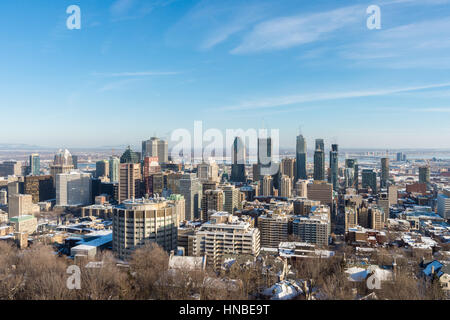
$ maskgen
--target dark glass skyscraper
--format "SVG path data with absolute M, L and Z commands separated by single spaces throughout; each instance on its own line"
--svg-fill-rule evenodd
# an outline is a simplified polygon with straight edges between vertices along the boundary
M 316 139 L 316 146 L 314 156 L 314 180 L 321 180 L 319 181 L 325 180 L 325 161 L 324 144 L 324 140 L 322 139 Z
M 297 168 L 296 173 L 297 173 L 296 180 L 301 179 L 305 180 L 306 178 L 307 180 L 306 162 L 307 158 L 307 146 L 306 141 L 303 136 L 304 135 L 299 135 L 298 137 L 297 135 L 296 148 L 296 164 Z
M 389 173 L 389 158 L 382 158 L 381 161 L 381 171 L 380 184 L 381 188 L 386 188 L 388 187 Z
M 244 143 L 240 137 L 236 137 L 233 144 L 232 151 L 232 158 L 231 175 L 230 182 L 246 182 L 247 178 L 246 177 L 245 167 L 246 161 L 246 152 Z
M 37 154 L 31 154 L 29 158 L 29 174 L 32 175 L 39 175 L 40 173 L 40 156 Z
M 376 194 L 377 192 L 377 178 L 376 172 L 370 169 L 366 169 L 362 170 L 362 188 L 371 188 L 373 193 Z
M 339 189 L 338 172 L 338 147 L 337 143 L 332 145 L 332 149 L 330 152 L 330 182 L 333 186 L 333 190 L 337 191 Z

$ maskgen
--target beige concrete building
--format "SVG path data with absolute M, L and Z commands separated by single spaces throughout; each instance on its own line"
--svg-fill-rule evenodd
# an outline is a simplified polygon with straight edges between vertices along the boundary
M 8 215 L 9 219 L 19 216 L 26 215 L 31 215 L 39 211 L 39 206 L 34 205 L 32 201 L 32 195 L 14 194 L 9 197 L 8 208 Z
M 207 263 L 217 268 L 222 265 L 224 255 L 246 255 L 255 258 L 259 255 L 260 249 L 260 233 L 258 229 L 251 227 L 250 223 L 242 220 L 237 217 L 225 212 L 217 212 L 211 216 L 210 221 L 203 224 L 195 234 L 189 237 L 189 254 L 196 256 L 207 255 Z
M 272 176 L 266 175 L 268 176 L 264 176 L 262 184 L 262 195 L 265 196 L 272 196 L 273 194 L 273 180 Z
M 307 191 L 308 181 L 306 180 L 298 180 L 295 184 L 296 197 L 297 196 L 303 198 L 307 198 Z
M 294 213 L 296 215 L 300 215 L 307 216 L 311 213 L 311 209 L 316 206 L 320 206 L 321 202 L 317 200 L 311 200 L 304 198 L 296 198 L 293 203 Z
M 260 232 L 260 239 L 261 247 L 277 248 L 280 242 L 284 242 L 288 241 L 289 231 L 289 224 L 293 221 L 293 216 L 284 214 L 273 214 L 273 211 L 266 214 L 259 216 L 257 220 L 257 225 Z
M 177 221 L 178 219 L 175 205 L 163 199 L 136 199 L 123 201 L 121 205 L 117 206 L 113 209 L 113 251 L 117 254 L 120 259 L 128 259 L 134 250 L 148 243 L 154 242 L 161 246 L 166 251 L 176 250 L 177 246 Z
M 333 206 L 333 191 L 332 184 L 327 183 L 324 181 L 315 181 L 312 183 L 308 184 L 307 191 L 307 198 L 311 200 L 316 200 L 320 201 L 322 205 L 326 205 L 330 207 L 331 209 Z
M 358 226 L 358 215 L 356 209 L 357 208 L 347 207 L 345 209 L 345 231 L 347 232 L 350 228 L 354 228 Z
M 281 177 L 280 190 L 280 196 L 283 197 L 287 198 L 291 198 L 292 194 L 292 178 L 286 175 L 284 175 Z
M 128 199 L 132 199 L 140 196 L 139 191 L 139 186 L 141 182 L 141 168 L 140 164 L 130 163 L 121 163 L 119 170 L 119 190 L 118 194 L 119 202 L 122 202 Z
M 10 219 L 10 223 L 14 225 L 15 232 L 21 233 L 25 233 L 30 235 L 36 232 L 37 228 L 37 220 L 34 216 L 30 215 L 24 215 L 20 216 L 14 217 Z

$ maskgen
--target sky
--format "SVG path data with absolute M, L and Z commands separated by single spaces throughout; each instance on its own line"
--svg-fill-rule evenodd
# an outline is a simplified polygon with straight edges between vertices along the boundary
M 22 143 L 44 146 L 84 147 L 132 145 L 156 135 L 170 140 L 172 130 L 184 128 L 192 131 L 196 120 L 203 121 L 203 128 L 232 129 L 267 128 L 280 130 L 280 147 L 295 147 L 295 135 L 302 132 L 311 148 L 316 138 L 324 138 L 326 144 L 337 143 L 343 148 L 450 148 L 450 0 L 315 1 L 293 0 L 268 1 L 220 0 L 201 1 L 185 0 L 14 0 L 0 1 L 0 38 L 3 44 L 0 54 L 0 143 Z M 69 30 L 65 24 L 70 15 L 65 10 L 71 5 L 79 5 L 81 12 L 81 29 Z M 368 29 L 366 8 L 377 4 L 381 10 L 381 29 Z

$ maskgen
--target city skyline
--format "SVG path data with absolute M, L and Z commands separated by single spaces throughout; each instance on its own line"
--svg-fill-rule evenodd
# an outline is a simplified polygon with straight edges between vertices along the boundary
M 170 132 L 179 128 L 192 130 L 194 121 L 203 120 L 205 129 L 280 128 L 280 147 L 295 148 L 299 125 L 310 147 L 316 138 L 324 138 L 327 146 L 334 144 L 349 148 L 405 149 L 410 148 L 448 148 L 450 111 L 448 101 L 450 87 L 448 49 L 450 11 L 447 0 L 378 1 L 381 11 L 381 30 L 369 30 L 366 25 L 368 1 L 349 1 L 342 5 L 329 1 L 316 1 L 311 3 L 258 1 L 239 2 L 110 0 L 106 1 L 78 1 L 82 19 L 81 30 L 67 30 L 66 25 L 68 1 L 53 3 L 4 3 L 0 5 L 2 31 L 0 37 L 9 39 L 7 49 L 0 53 L 2 70 L 0 103 L 3 118 L 18 121 L 4 121 L 0 129 L 0 143 L 29 144 L 59 147 L 95 147 L 113 145 L 136 145 L 154 135 L 170 141 Z M 22 130 L 16 130 L 19 118 Z

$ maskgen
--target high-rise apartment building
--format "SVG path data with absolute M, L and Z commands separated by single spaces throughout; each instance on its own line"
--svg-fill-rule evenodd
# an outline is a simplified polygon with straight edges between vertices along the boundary
M 260 231 L 260 239 L 261 247 L 278 248 L 280 242 L 287 242 L 289 235 L 289 225 L 293 219 L 292 220 L 292 216 L 284 214 L 275 214 L 272 212 L 258 216 L 257 221 L 258 228 Z
M 370 222 L 370 228 L 377 230 L 381 230 L 384 228 L 385 224 L 385 213 L 377 207 L 373 206 L 368 208 L 368 218 Z
M 149 243 L 156 243 L 168 252 L 177 248 L 177 224 L 178 218 L 175 204 L 161 199 L 134 199 L 125 201 L 120 205 L 113 208 L 113 251 L 118 255 L 119 259 L 129 259 L 130 255 L 138 248 Z
M 118 201 L 122 202 L 126 200 L 137 198 L 141 196 L 140 188 L 142 179 L 141 172 L 141 168 L 140 164 L 134 163 L 121 163 L 119 170 L 119 184 Z
M 87 205 L 91 204 L 92 194 L 91 175 L 88 173 L 82 173 L 75 171 L 71 171 L 71 172 L 59 174 L 56 177 L 56 205 L 61 206 L 78 206 Z
M 327 246 L 329 242 L 330 230 L 330 222 L 323 217 L 315 216 L 312 217 L 296 217 L 293 222 L 293 235 L 298 237 L 300 241 L 310 243 L 321 246 Z
M 202 225 L 194 235 L 189 236 L 189 252 L 196 256 L 207 255 L 207 263 L 216 268 L 220 268 L 224 260 L 224 256 L 247 256 L 254 259 L 260 254 L 260 231 L 256 228 L 252 227 L 250 223 L 228 213 L 224 212 L 218 212 L 210 216 L 209 222 Z
M 316 146 L 314 156 L 314 180 L 318 181 L 322 181 L 325 180 L 325 161 L 324 144 L 324 140 L 322 139 L 316 139 Z
M 294 180 L 296 175 L 296 159 L 294 158 L 283 158 L 280 164 L 280 173 L 281 175 L 285 175 Z
M 209 213 L 212 212 L 224 211 L 224 191 L 219 189 L 215 189 L 217 190 L 207 190 L 203 192 L 202 203 L 202 209 L 203 221 L 208 221 L 210 217 L 209 218 Z
M 350 228 L 354 228 L 358 226 L 358 216 L 356 208 L 352 207 L 346 207 L 345 210 L 345 231 L 347 232 Z
M 222 210 L 231 214 L 234 214 L 235 211 L 240 209 L 241 205 L 240 204 L 240 200 L 239 196 L 240 194 L 240 190 L 233 185 L 229 184 L 222 187 L 222 188 L 224 195 L 224 210 Z
M 292 194 L 292 178 L 288 176 L 284 175 L 281 177 L 280 188 L 280 194 L 278 194 L 282 197 L 289 198 L 291 198 Z
M 307 146 L 306 141 L 303 136 L 304 135 L 299 135 L 298 137 L 297 135 L 296 146 L 296 168 L 297 166 L 296 175 L 296 180 L 300 179 L 305 180 L 307 179 L 307 172 L 306 168 L 307 158 Z
M 262 195 L 265 196 L 272 196 L 273 194 L 273 180 L 272 176 L 268 175 L 265 175 L 262 182 Z
M 185 220 L 191 221 L 195 219 L 201 219 L 201 209 L 202 189 L 202 185 L 199 180 L 195 175 L 189 173 L 182 176 L 179 182 L 179 193 L 184 196 L 185 200 Z

